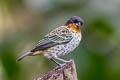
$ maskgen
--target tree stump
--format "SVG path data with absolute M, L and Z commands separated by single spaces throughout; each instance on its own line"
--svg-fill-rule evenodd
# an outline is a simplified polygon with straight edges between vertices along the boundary
M 79 80 L 77 78 L 77 74 L 75 65 L 74 60 L 70 60 L 70 61 L 66 63 L 61 66 L 57 66 L 57 67 L 46 74 L 44 76 L 40 77 L 39 77 L 33 80 Z

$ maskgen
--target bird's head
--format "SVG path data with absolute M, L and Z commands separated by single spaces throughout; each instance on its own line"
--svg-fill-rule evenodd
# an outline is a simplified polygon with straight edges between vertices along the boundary
M 79 18 L 81 17 L 74 16 L 68 20 L 65 24 L 67 26 L 72 30 L 75 32 L 81 33 L 79 32 L 81 32 L 81 28 L 83 24 L 84 20 L 83 22 L 83 19 Z

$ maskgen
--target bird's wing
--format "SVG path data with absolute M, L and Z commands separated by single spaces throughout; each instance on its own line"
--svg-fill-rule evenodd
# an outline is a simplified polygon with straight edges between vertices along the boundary
M 40 50 L 44 50 L 54 46 L 64 44 L 70 42 L 73 37 L 72 36 L 71 32 L 66 28 L 63 29 L 62 27 L 62 29 L 58 28 L 52 31 L 52 32 L 47 35 L 41 40 L 39 42 L 34 49 L 31 50 L 31 52 L 35 52 Z

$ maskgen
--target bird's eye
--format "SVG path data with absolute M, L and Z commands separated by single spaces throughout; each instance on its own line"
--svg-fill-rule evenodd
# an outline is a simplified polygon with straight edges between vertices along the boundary
M 81 26 L 81 23 L 79 22 L 76 23 L 77 26 Z

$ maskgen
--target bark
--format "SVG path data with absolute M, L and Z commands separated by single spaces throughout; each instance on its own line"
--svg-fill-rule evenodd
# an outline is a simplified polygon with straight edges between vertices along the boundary
M 74 60 L 70 60 L 70 61 L 66 63 L 61 66 L 59 66 L 49 72 L 43 76 L 41 77 L 39 77 L 33 80 L 79 80 L 77 78 L 77 74 L 75 65 Z

